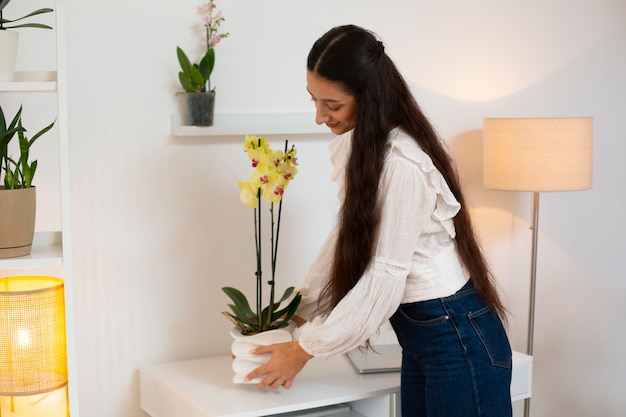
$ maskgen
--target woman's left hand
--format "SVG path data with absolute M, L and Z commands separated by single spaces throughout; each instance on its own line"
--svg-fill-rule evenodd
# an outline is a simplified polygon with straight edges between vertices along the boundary
M 291 387 L 296 376 L 313 356 L 309 354 L 300 347 L 299 342 L 295 341 L 264 346 L 259 347 L 252 351 L 253 354 L 272 354 L 270 360 L 265 364 L 255 369 L 246 376 L 246 380 L 250 380 L 260 375 L 267 374 L 258 384 L 258 388 L 262 388 L 268 386 L 272 388 L 278 388 L 282 386 L 287 389 Z

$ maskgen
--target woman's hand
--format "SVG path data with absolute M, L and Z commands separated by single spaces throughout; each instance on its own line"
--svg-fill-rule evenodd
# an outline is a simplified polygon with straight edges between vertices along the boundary
M 255 369 L 246 376 L 246 380 L 250 380 L 260 375 L 267 374 L 258 384 L 258 388 L 262 388 L 268 386 L 272 388 L 278 388 L 282 386 L 287 389 L 291 387 L 294 379 L 304 366 L 313 356 L 309 354 L 300 347 L 299 342 L 287 342 L 258 347 L 251 352 L 254 354 L 272 354 L 270 360 L 265 364 Z

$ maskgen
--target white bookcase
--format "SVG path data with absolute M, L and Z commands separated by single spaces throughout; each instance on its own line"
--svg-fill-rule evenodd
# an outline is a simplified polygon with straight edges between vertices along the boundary
M 37 62 L 38 55 L 48 55 L 50 47 L 46 44 L 32 48 L 32 43 L 22 47 L 21 37 L 31 35 L 25 31 L 40 31 L 37 36 L 54 38 L 56 69 L 42 71 L 38 68 L 16 72 L 12 82 L 0 82 L 0 104 L 11 107 L 23 100 L 28 101 L 28 107 L 23 109 L 23 119 L 28 114 L 54 114 L 49 123 L 56 117 L 55 128 L 41 137 L 33 147 L 33 153 L 43 142 L 55 142 L 52 146 L 45 145 L 46 153 L 37 155 L 39 166 L 34 181 L 38 196 L 37 213 L 51 211 L 52 221 L 46 221 L 43 230 L 36 225 L 35 236 L 30 256 L 0 259 L 0 277 L 19 275 L 54 275 L 64 279 L 69 387 L 69 410 L 72 417 L 78 417 L 78 387 L 76 363 L 74 312 L 73 306 L 74 292 L 72 269 L 70 221 L 69 175 L 65 65 L 64 0 L 39 0 L 26 2 L 13 1 L 5 9 L 5 16 L 10 18 L 6 9 L 21 16 L 38 8 L 49 7 L 54 9 L 54 13 L 32 17 L 32 21 L 40 22 L 46 19 L 52 19 L 52 31 L 28 28 L 20 30 L 19 54 L 29 54 L 27 62 Z M 42 404 L 27 411 L 29 416 L 51 416 L 51 410 Z M 51 197 L 52 204 L 40 204 L 39 197 L 40 191 Z M 48 165 L 58 168 L 57 172 L 42 174 L 42 166 Z M 10 120 L 15 113 L 4 114 Z M 65 397 L 60 407 L 65 408 Z M 18 408 L 15 415 L 21 415 Z M 64 397 L 64 393 L 55 395 Z

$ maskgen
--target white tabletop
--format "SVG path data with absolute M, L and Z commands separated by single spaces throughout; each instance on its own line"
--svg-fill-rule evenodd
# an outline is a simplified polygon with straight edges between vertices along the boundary
M 374 397 L 399 391 L 400 379 L 399 373 L 364 375 L 356 373 L 344 355 L 326 359 L 314 357 L 297 376 L 291 389 L 260 389 L 255 385 L 232 383 L 231 358 L 226 356 L 145 366 L 140 369 L 141 399 L 141 408 L 153 417 L 185 416 L 190 417 L 253 417 L 302 410 Z

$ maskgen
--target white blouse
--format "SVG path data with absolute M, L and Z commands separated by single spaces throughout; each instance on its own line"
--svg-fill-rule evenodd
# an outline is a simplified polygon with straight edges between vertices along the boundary
M 458 254 L 454 243 L 455 231 L 452 219 L 461 208 L 440 172 L 435 168 L 430 158 L 409 135 L 397 128 L 390 133 L 387 151 L 379 185 L 378 202 L 382 210 L 374 258 L 356 285 L 328 315 L 315 316 L 319 294 L 329 278 L 333 254 L 338 231 L 336 226 L 330 233 L 308 271 L 301 293 L 303 297 L 298 314 L 309 321 L 300 330 L 299 341 L 302 348 L 313 356 L 323 357 L 341 354 L 364 344 L 394 313 L 400 304 L 426 300 L 452 295 L 468 281 L 469 275 Z M 331 160 L 334 166 L 332 179 L 339 182 L 339 199 L 344 200 L 344 174 L 352 140 L 352 131 L 335 138 L 329 147 Z

